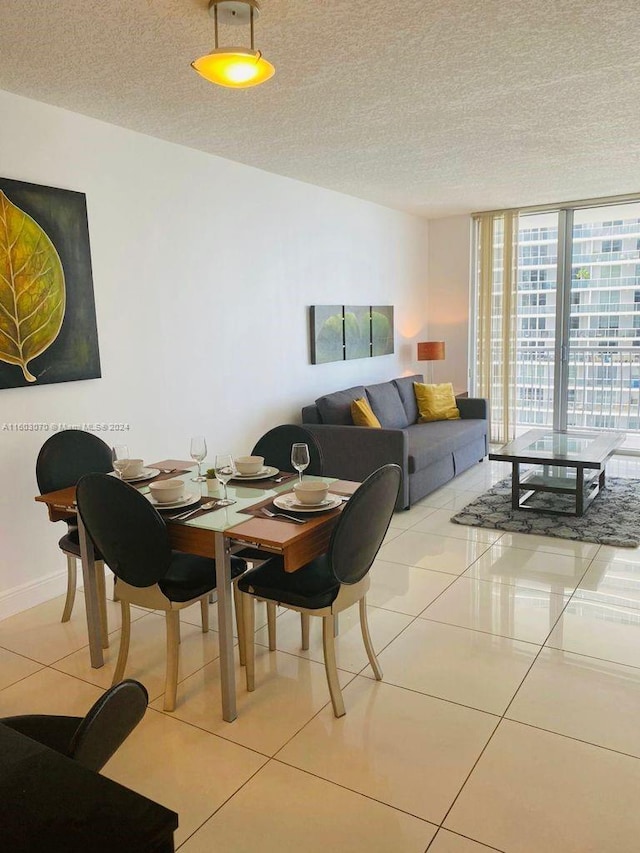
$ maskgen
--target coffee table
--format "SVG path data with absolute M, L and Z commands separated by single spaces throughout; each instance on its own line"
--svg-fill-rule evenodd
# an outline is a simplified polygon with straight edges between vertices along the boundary
M 624 442 L 625 434 L 609 432 L 592 433 L 576 432 L 559 432 L 547 429 L 529 431 L 505 445 L 496 452 L 489 453 L 489 459 L 510 462 L 512 466 L 512 508 L 555 513 L 561 515 L 581 516 L 605 484 L 605 465 L 615 451 Z M 539 500 L 535 506 L 529 503 L 532 496 L 539 492 L 572 495 L 575 502 L 574 507 L 566 510 L 546 507 Z M 521 473 L 522 464 L 534 466 Z

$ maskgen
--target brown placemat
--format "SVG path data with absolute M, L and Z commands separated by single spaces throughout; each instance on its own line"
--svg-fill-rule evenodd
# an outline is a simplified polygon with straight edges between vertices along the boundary
M 298 477 L 297 473 L 280 472 L 279 474 L 271 478 L 267 478 L 258 480 L 249 480 L 242 478 L 234 478 L 229 482 L 237 487 L 239 486 L 259 489 L 272 488 L 275 486 L 285 484 Z
M 143 487 L 152 482 L 159 482 L 157 481 L 172 479 L 188 472 L 191 469 L 177 469 L 166 473 L 161 473 L 152 477 L 147 478 L 143 480 L 137 480 L 131 484 L 138 488 Z M 145 466 L 148 467 L 158 467 L 156 466 Z
M 284 510 L 273 503 L 273 498 L 269 498 L 244 509 L 239 509 L 238 512 L 250 515 L 256 517 L 264 518 L 261 510 L 266 509 L 275 513 L 282 513 L 296 517 L 303 521 L 310 521 L 318 517 L 319 514 L 330 514 L 336 510 L 340 511 L 344 503 L 343 503 L 331 510 L 320 511 L 315 513 L 297 511 L 294 509 L 288 509 Z
M 171 519 L 175 515 L 181 515 L 182 513 L 193 512 L 185 521 L 195 520 L 208 513 L 221 508 L 220 504 L 220 500 L 213 498 L 209 495 L 205 495 L 200 498 L 197 507 L 195 504 L 189 507 L 167 509 L 163 509 L 157 506 L 155 507 L 166 521 L 172 521 L 177 524 L 181 519 Z M 202 505 L 211 503 L 214 504 L 206 509 L 202 509 Z

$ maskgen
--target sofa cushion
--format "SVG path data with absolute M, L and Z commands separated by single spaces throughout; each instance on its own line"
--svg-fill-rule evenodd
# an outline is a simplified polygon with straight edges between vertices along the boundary
M 373 412 L 366 398 L 361 398 L 351 402 L 351 412 L 354 425 L 375 428 L 381 428 L 381 424 Z
M 414 382 L 423 383 L 423 375 L 416 374 L 411 376 L 403 377 L 392 380 L 397 389 L 406 412 L 408 424 L 413 424 L 417 422 L 419 413 L 413 385 Z
M 485 435 L 487 423 L 485 420 L 470 420 L 440 421 L 423 424 L 412 425 L 407 428 L 408 446 L 408 459 L 409 475 L 419 471 L 440 460 L 443 456 L 453 453 Z
M 365 397 L 366 394 L 364 386 L 356 386 L 351 388 L 336 392 L 320 397 L 315 401 L 323 423 L 325 424 L 344 425 L 353 425 L 353 421 L 351 415 L 351 402 L 356 399 Z
M 460 413 L 457 407 L 452 383 L 428 384 L 414 383 L 415 394 L 419 412 L 419 423 L 425 423 L 443 420 L 460 419 Z
M 366 387 L 366 392 L 373 411 L 383 428 L 396 429 L 402 429 L 408 425 L 407 415 L 396 387 L 391 381 Z

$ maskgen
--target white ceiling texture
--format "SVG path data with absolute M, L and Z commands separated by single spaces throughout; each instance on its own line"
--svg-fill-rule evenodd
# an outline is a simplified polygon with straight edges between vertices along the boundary
M 0 0 L 0 85 L 2 89 L 256 167 L 428 217 L 437 217 L 478 210 L 556 202 L 640 191 L 640 2 L 636 0 L 264 0 L 256 29 L 256 45 L 276 67 L 276 75 L 264 85 L 248 90 L 227 90 L 205 82 L 190 67 L 190 61 L 213 48 L 213 23 L 202 0 Z M 246 29 L 223 27 L 220 44 L 249 43 Z

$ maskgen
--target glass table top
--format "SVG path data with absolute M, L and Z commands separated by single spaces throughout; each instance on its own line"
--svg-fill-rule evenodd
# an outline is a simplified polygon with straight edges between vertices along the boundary
M 236 499 L 236 503 L 207 513 L 197 518 L 182 522 L 186 525 L 216 532 L 223 532 L 241 523 L 249 520 L 253 516 L 240 511 L 281 493 L 291 492 L 297 480 L 290 480 L 287 482 L 263 489 L 251 487 L 231 483 L 227 486 L 229 499 Z M 203 497 L 208 497 L 212 500 L 224 497 L 224 488 L 215 480 L 209 480 L 205 483 L 195 483 L 190 480 L 195 475 L 192 470 L 182 475 L 176 475 L 175 479 L 184 480 L 188 492 L 200 492 Z M 306 475 L 302 478 L 306 481 L 314 480 L 328 483 L 337 482 L 337 478 Z M 149 493 L 148 486 L 139 490 L 143 493 Z M 181 511 L 176 509 L 176 514 Z
M 604 432 L 596 433 L 570 432 L 557 432 L 542 429 L 529 431 L 490 454 L 490 458 L 516 461 L 543 462 L 590 462 L 599 464 L 607 459 L 615 449 L 624 443 L 625 437 L 623 433 Z

